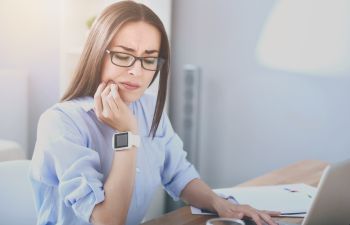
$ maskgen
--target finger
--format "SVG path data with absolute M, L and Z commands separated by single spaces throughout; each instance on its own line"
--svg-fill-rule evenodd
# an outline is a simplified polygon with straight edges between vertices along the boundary
M 114 97 L 113 96 L 111 92 L 110 95 L 109 93 L 107 100 L 108 98 L 108 103 L 111 110 L 111 111 L 116 112 L 120 111 L 119 110 L 119 108 L 116 102 L 115 101 Z
M 257 213 L 251 213 L 251 215 L 250 216 L 257 225 L 263 225 L 262 221 Z
M 128 108 L 127 106 L 120 96 L 118 90 L 119 90 L 118 85 L 115 84 L 111 86 L 111 91 L 115 101 L 119 109 L 121 109 L 121 107 L 125 109 Z
M 245 214 L 245 215 L 249 217 L 258 225 L 263 225 L 259 215 L 257 211 L 253 208 L 247 205 L 243 205 L 245 206 L 242 206 L 242 210 Z
M 281 212 L 277 211 L 272 211 L 264 210 L 260 210 L 260 212 L 265 213 L 271 216 L 280 216 Z
M 244 217 L 244 213 L 235 211 L 231 211 L 229 216 L 233 218 L 240 219 L 242 219 Z
M 111 83 L 108 83 L 108 85 L 107 83 L 101 93 L 102 98 L 103 96 L 107 96 L 108 95 L 110 91 Z
M 111 93 L 113 98 L 115 102 L 115 104 L 119 110 L 119 106 L 117 102 L 118 102 L 119 95 L 118 90 L 118 88 L 116 84 L 112 84 L 111 87 Z
M 111 87 L 111 92 L 113 97 L 115 98 L 119 97 L 119 94 L 117 89 L 118 89 L 117 85 L 116 84 L 112 84 Z
M 106 85 L 105 83 L 101 83 L 98 87 L 94 95 L 94 102 L 96 113 L 98 116 L 100 116 L 98 115 L 102 113 L 102 103 L 101 94 L 104 89 Z
M 276 225 L 276 224 L 273 220 L 269 215 L 264 213 L 261 213 L 259 214 L 262 219 L 270 225 Z
M 106 97 L 102 97 L 103 106 L 102 115 L 106 118 L 110 116 L 111 115 L 111 111 L 110 107 L 108 103 L 108 96 Z
M 111 84 L 111 89 L 113 96 L 114 97 L 116 101 L 121 101 L 122 103 L 122 100 L 119 93 L 119 88 L 117 84 L 113 84 L 112 86 Z
M 111 115 L 111 110 L 108 103 L 108 95 L 110 92 L 110 84 L 108 84 L 102 92 L 101 95 L 103 109 L 102 111 L 102 115 L 105 117 L 109 117 L 110 113 Z

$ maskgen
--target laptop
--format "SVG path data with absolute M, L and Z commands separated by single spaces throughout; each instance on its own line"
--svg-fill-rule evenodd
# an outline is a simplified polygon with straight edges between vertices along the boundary
M 327 167 L 324 171 L 318 186 L 317 192 L 311 205 L 310 208 L 301 225 L 350 225 L 350 159 L 334 164 Z M 300 225 L 280 221 L 276 221 L 280 225 Z M 245 221 L 246 225 L 257 225 L 251 220 Z

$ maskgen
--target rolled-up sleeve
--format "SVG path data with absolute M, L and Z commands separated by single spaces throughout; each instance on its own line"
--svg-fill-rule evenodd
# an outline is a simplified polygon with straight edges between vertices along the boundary
M 103 175 L 101 172 L 100 158 L 98 153 L 94 150 L 87 147 L 87 141 L 86 134 L 80 130 L 75 121 L 63 112 L 58 110 L 51 110 L 44 113 L 39 120 L 37 138 L 32 165 L 31 178 L 43 185 L 49 185 L 57 188 L 58 201 L 62 201 L 66 207 L 71 207 L 76 216 L 88 223 L 94 206 L 104 200 L 103 179 Z M 42 199 L 42 202 L 37 202 L 39 208 L 44 207 L 39 204 L 49 201 Z M 57 204 L 57 202 L 52 202 L 52 204 Z
M 187 154 L 183 148 L 183 143 L 179 137 L 174 131 L 169 120 L 168 116 L 164 113 L 162 119 L 162 133 L 163 139 L 165 143 L 165 156 L 164 167 L 162 173 L 162 182 L 165 189 L 171 196 L 174 200 L 178 200 L 180 196 L 182 191 L 189 182 L 194 179 L 199 177 L 198 173 L 194 167 L 186 158 Z

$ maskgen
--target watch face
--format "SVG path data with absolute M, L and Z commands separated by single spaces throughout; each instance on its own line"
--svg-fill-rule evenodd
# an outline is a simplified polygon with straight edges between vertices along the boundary
M 114 143 L 114 148 L 121 148 L 128 147 L 128 133 L 117 133 L 119 134 L 115 134 Z

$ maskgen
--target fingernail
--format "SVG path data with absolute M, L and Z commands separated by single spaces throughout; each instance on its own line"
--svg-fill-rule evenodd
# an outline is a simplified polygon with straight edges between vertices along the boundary
M 117 85 L 113 84 L 111 86 L 111 92 L 113 97 L 115 98 L 116 96 L 116 86 Z
M 106 83 L 109 85 L 111 85 L 115 84 L 114 81 L 110 80 Z

